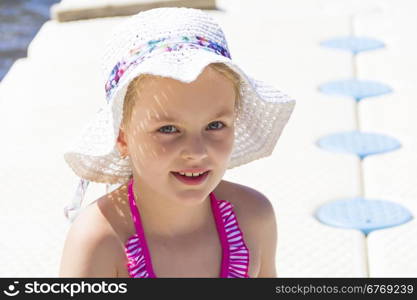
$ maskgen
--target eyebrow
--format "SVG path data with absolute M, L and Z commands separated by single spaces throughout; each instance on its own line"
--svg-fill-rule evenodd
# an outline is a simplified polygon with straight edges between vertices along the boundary
M 163 116 L 159 117 L 159 118 L 153 115 L 149 118 L 153 121 L 162 122 L 177 122 L 177 120 L 175 118 Z M 214 119 L 226 116 L 234 114 L 233 113 L 233 111 L 227 110 L 223 110 L 216 114 L 212 119 Z

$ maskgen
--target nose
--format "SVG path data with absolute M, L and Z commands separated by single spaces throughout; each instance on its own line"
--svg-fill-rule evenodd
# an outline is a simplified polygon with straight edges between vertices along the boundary
M 204 144 L 204 140 L 201 136 L 195 135 L 193 136 L 188 137 L 182 152 L 182 158 L 188 160 L 195 160 L 197 161 L 205 159 L 208 155 L 205 143 Z

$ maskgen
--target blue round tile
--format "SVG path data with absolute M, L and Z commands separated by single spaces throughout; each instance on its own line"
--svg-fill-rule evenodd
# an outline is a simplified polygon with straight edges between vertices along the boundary
M 374 50 L 386 47 L 385 46 L 384 43 L 375 39 L 364 37 L 359 37 L 350 36 L 346 37 L 339 37 L 327 40 L 320 43 L 321 46 L 330 48 L 343 50 L 345 51 L 349 51 L 355 54 L 366 51 Z
M 364 98 L 378 96 L 393 92 L 389 86 L 375 81 L 364 80 L 350 79 L 345 80 L 341 80 L 333 81 L 320 85 L 319 88 L 320 91 L 326 94 L 333 95 L 338 95 L 352 97 L 358 102 Z
M 395 226 L 406 223 L 413 218 L 410 212 L 403 206 L 394 202 L 379 200 L 364 199 L 360 197 L 352 198 L 342 199 L 327 203 L 320 207 L 316 212 L 315 217 L 321 222 L 328 225 L 341 228 L 347 228 L 360 230 L 366 235 L 370 232 L 376 230 Z
M 320 138 L 317 142 L 317 146 L 323 149 L 333 152 L 349 153 L 357 155 L 360 159 L 364 159 L 367 155 L 379 154 L 395 150 L 401 147 L 400 142 L 396 139 L 385 135 L 372 133 L 368 133 L 357 131 L 350 131 L 346 132 L 342 132 L 333 134 Z

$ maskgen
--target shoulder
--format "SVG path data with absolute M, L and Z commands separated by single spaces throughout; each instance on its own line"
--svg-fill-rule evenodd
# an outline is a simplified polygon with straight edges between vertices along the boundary
M 221 185 L 220 199 L 228 200 L 233 206 L 236 212 L 243 216 L 244 218 L 248 218 L 252 220 L 255 224 L 262 220 L 274 218 L 275 220 L 274 210 L 273 206 L 271 202 L 264 194 L 257 190 L 253 188 L 243 185 L 235 183 L 228 181 L 222 180 Z
M 222 180 L 220 190 L 220 198 L 228 201 L 232 204 L 240 226 L 243 230 L 250 249 L 252 258 L 256 261 L 254 269 L 258 271 L 253 272 L 253 277 L 276 277 L 276 271 L 275 262 L 277 243 L 277 226 L 274 208 L 270 200 L 265 195 L 253 188 L 243 185 Z
M 71 225 L 69 230 L 68 235 L 72 237 L 76 237 L 81 240 L 86 241 L 90 241 L 94 242 L 100 239 L 100 240 L 114 236 L 113 232 L 110 229 L 109 223 L 102 211 L 99 200 L 91 204 L 83 209 L 78 216 Z
M 60 277 L 116 277 L 117 273 L 117 262 L 121 253 L 121 249 L 118 237 L 112 229 L 109 223 L 101 212 L 98 203 L 93 203 L 85 208 L 74 221 L 71 225 L 68 231 L 61 260 L 60 273 Z

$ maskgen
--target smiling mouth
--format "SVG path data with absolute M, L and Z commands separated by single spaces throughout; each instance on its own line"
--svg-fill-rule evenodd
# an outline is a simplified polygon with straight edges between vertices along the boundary
M 205 172 L 200 175 L 196 176 L 192 176 L 181 175 L 180 173 L 176 172 L 171 172 L 178 180 L 186 184 L 190 184 L 193 185 L 202 183 L 207 177 L 210 170 Z
M 204 172 L 197 176 L 189 176 L 183 175 L 178 172 L 171 171 L 173 172 L 170 173 L 174 173 L 173 174 L 188 178 L 197 178 L 205 175 L 209 172 L 211 171 L 209 170 L 205 172 Z

